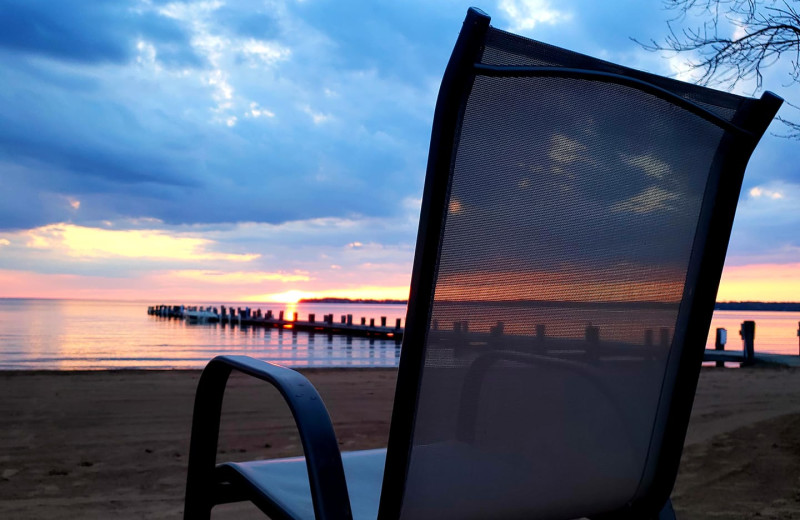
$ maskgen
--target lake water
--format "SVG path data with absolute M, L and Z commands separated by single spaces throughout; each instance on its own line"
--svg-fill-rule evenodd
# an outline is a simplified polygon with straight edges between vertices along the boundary
M 161 318 L 147 315 L 148 302 L 0 299 L 0 369 L 54 369 L 58 370 L 128 368 L 160 369 L 169 368 L 201 368 L 214 356 L 220 354 L 244 354 L 294 367 L 390 367 L 398 365 L 400 345 L 395 341 L 294 332 L 290 330 L 210 324 L 187 324 L 182 320 Z M 304 305 L 260 304 L 259 308 L 277 313 L 283 309 L 288 317 L 297 311 L 304 320 L 310 311 L 321 318 L 325 313 L 352 314 L 357 322 L 361 316 L 378 319 L 385 315 L 392 324 L 398 318 L 405 318 L 405 305 L 317 304 Z M 256 307 L 251 303 L 226 303 L 234 307 Z
M 58 300 L 0 299 L 0 370 L 58 370 L 132 368 L 156 369 L 175 368 L 202 368 L 209 359 L 218 354 L 244 354 L 294 367 L 395 367 L 399 361 L 400 345 L 393 340 L 311 334 L 287 330 L 214 324 L 200 325 L 147 316 L 147 302 L 125 302 Z M 798 354 L 797 329 L 800 313 L 768 312 L 717 311 L 714 316 L 708 347 L 713 349 L 714 329 L 721 326 L 728 329 L 728 350 L 740 349 L 739 324 L 748 319 L 756 321 L 756 351 L 790 354 Z M 304 320 L 310 312 L 320 316 L 330 313 L 337 317 L 352 313 L 356 322 L 362 317 L 378 319 L 385 315 L 391 324 L 398 318 L 405 318 L 405 305 L 345 304 L 259 304 L 261 310 L 284 311 L 287 316 L 296 311 Z M 256 306 L 252 304 L 229 304 L 235 307 Z

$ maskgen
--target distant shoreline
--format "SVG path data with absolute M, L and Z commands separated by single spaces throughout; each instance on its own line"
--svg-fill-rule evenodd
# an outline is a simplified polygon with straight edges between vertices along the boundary
M 795 312 L 800 312 L 800 303 L 792 302 L 760 302 L 744 301 L 742 302 L 717 302 L 715 305 L 715 310 L 738 311 L 772 311 Z
M 717 302 L 714 310 L 737 311 L 771 311 L 794 312 L 800 312 L 800 302 L 776 302 L 740 301 L 735 302 Z M 329 297 L 327 298 L 308 298 L 299 300 L 298 303 L 305 304 L 312 304 L 316 303 L 327 304 L 399 304 L 406 305 L 408 300 L 398 300 L 388 299 L 384 300 L 372 299 L 354 299 Z M 507 302 L 495 302 L 498 303 L 509 303 Z
M 713 310 L 730 311 L 762 311 L 785 312 L 800 312 L 800 302 L 771 302 L 749 301 L 732 301 L 728 302 L 716 302 Z M 390 299 L 354 299 L 329 297 L 330 298 L 309 298 L 301 299 L 296 303 L 307 304 L 378 304 L 407 305 L 408 300 Z M 0 302 L 17 301 L 65 301 L 88 302 L 131 303 L 151 303 L 151 300 L 132 300 L 65 298 L 41 298 L 0 296 Z M 226 305 L 254 305 L 281 304 L 281 302 L 240 302 L 232 301 L 230 302 L 222 302 Z M 213 299 L 207 300 L 192 300 L 183 303 L 204 305 Z M 517 302 L 490 302 L 496 304 L 521 303 Z M 543 302 L 552 304 L 556 302 Z
M 406 305 L 408 300 L 403 300 L 385 299 L 381 300 L 377 299 L 361 299 L 335 298 L 329 297 L 327 298 L 308 298 L 300 299 L 297 303 L 308 304 L 312 303 L 335 304 L 399 304 Z

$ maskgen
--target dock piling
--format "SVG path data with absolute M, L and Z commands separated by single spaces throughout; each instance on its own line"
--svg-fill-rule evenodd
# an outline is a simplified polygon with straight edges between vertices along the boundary
M 280 336 L 287 329 L 291 329 L 294 338 L 299 330 L 312 334 L 322 331 L 331 337 L 335 334 L 343 335 L 349 338 L 353 336 L 364 336 L 373 339 L 392 339 L 399 345 L 404 333 L 402 326 L 402 319 L 398 318 L 394 327 L 390 327 L 387 316 L 381 316 L 379 326 L 376 318 L 361 317 L 361 326 L 354 324 L 352 314 L 340 315 L 340 323 L 334 322 L 335 314 L 324 314 L 322 322 L 318 321 L 316 313 L 309 313 L 306 321 L 300 321 L 300 314 L 290 309 L 291 317 L 286 315 L 287 311 L 281 310 L 275 315 L 272 310 L 263 310 L 259 308 L 227 307 L 223 305 L 218 308 L 213 306 L 152 305 L 147 307 L 148 315 L 171 319 L 176 318 L 189 320 L 193 322 L 201 321 L 210 323 L 219 322 L 221 326 L 238 324 L 249 334 L 258 335 L 257 330 L 248 327 L 264 327 L 268 329 L 277 328 Z M 467 322 L 462 322 L 465 328 Z
M 545 325 L 543 324 L 537 324 L 535 327 L 536 335 L 536 339 L 539 341 L 544 341 L 545 337 Z
M 754 345 L 755 327 L 755 322 L 750 320 L 742 322 L 739 333 L 742 338 L 745 358 L 744 365 L 748 365 L 754 363 L 755 359 Z
M 724 328 L 717 328 L 716 331 L 715 346 L 715 350 L 720 351 L 724 350 L 727 340 L 727 330 Z M 715 364 L 716 367 L 720 368 L 724 367 L 724 361 L 717 361 Z
M 599 327 L 588 324 L 585 329 L 585 340 L 591 344 L 595 344 L 599 343 L 600 338 L 600 334 Z

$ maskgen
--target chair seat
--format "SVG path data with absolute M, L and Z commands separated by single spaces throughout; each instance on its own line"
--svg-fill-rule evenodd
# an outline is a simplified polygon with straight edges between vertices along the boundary
M 237 473 L 249 481 L 258 492 L 293 518 L 313 520 L 315 518 L 305 458 L 301 457 L 221 464 L 217 468 L 216 476 L 219 483 L 229 480 L 231 471 Z M 386 449 L 375 449 L 352 452 L 342 452 L 342 459 L 348 490 L 354 520 L 374 520 L 377 516 L 386 455 Z

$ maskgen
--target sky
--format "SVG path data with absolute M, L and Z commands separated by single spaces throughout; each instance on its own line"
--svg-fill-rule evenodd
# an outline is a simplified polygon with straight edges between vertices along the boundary
M 316 0 L 163 2 L 152 0 L 45 1 L 3 0 L 0 4 L 0 297 L 131 299 L 155 302 L 292 301 L 300 297 L 407 298 L 432 119 L 439 84 L 469 2 Z M 718 300 L 799 301 L 800 292 L 800 142 L 780 138 L 781 124 L 774 123 L 754 154 L 746 174 Z M 633 40 L 662 39 L 673 16 L 659 2 L 570 0 L 489 0 L 476 5 L 491 15 L 494 26 L 566 48 L 655 73 L 692 80 L 686 57 L 648 52 Z M 779 63 L 765 72 L 764 86 L 800 106 L 799 86 L 789 84 L 789 63 Z M 754 81 L 742 81 L 734 92 L 753 95 Z M 800 117 L 785 107 L 780 114 Z

